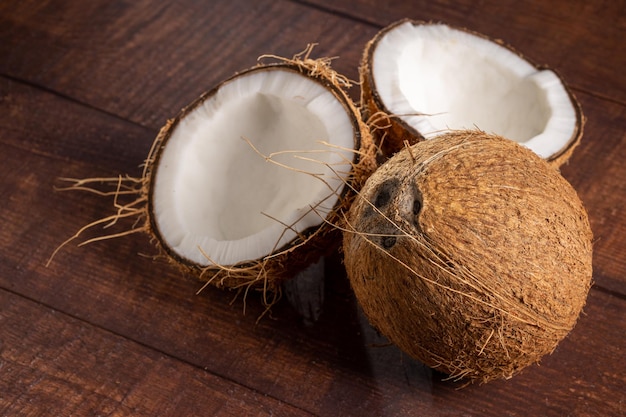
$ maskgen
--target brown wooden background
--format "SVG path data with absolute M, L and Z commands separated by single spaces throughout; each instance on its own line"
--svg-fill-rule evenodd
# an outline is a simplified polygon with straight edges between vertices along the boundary
M 328 416 L 618 416 L 626 414 L 626 80 L 626 5 L 625 1 L 537 0 L 432 0 L 428 1 L 334 0 L 290 1 L 286 0 L 168 1 L 132 0 L 2 0 L 0 10 L 0 416 L 245 416 L 321 415 Z M 47 269 L 44 264 L 56 246 L 80 226 L 111 213 L 110 201 L 91 194 L 53 192 L 58 177 L 136 176 L 160 125 L 202 92 L 237 71 L 254 65 L 258 56 L 266 53 L 291 56 L 318 41 L 314 56 L 338 56 L 333 67 L 355 80 L 362 47 L 380 28 L 403 17 L 447 22 L 505 40 L 535 61 L 556 68 L 575 91 L 588 118 L 584 140 L 563 172 L 586 204 L 595 234 L 594 284 L 584 313 L 574 331 L 549 357 L 510 380 L 462 389 L 391 347 L 369 327 L 358 308 L 337 262 L 327 278 L 323 313 L 319 321 L 307 324 L 284 298 L 257 324 L 263 308 L 258 296 L 248 297 L 244 316 L 241 297 L 232 302 L 233 293 L 211 289 L 195 295 L 200 284 L 138 254 L 151 254 L 149 239 L 137 235 L 80 248 L 67 246 Z

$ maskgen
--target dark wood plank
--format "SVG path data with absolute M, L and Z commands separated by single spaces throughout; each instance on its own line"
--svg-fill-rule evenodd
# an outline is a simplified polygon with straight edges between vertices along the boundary
M 125 415 L 172 415 L 216 412 L 225 415 L 303 414 L 328 415 L 506 415 L 605 416 L 626 414 L 624 346 L 626 220 L 619 214 L 626 195 L 624 82 L 620 72 L 625 56 L 619 53 L 625 13 L 621 3 L 548 3 L 536 1 L 517 3 L 435 1 L 427 4 L 356 2 L 320 3 L 327 11 L 295 1 L 215 2 L 23 1 L 10 0 L 0 3 L 0 76 L 0 190 L 0 373 L 0 414 L 45 415 L 65 405 L 77 415 L 90 415 L 99 410 Z M 258 293 L 231 302 L 235 293 L 209 289 L 196 296 L 200 284 L 140 254 L 152 254 L 148 237 L 136 235 L 79 248 L 67 246 L 47 269 L 44 264 L 56 246 L 82 225 L 111 213 L 110 201 L 90 194 L 53 192 L 56 177 L 136 175 L 158 127 L 179 108 L 228 75 L 255 64 L 257 56 L 266 52 L 290 56 L 311 42 L 319 42 L 318 55 L 340 56 L 334 66 L 354 79 L 363 45 L 382 25 L 403 16 L 449 21 L 505 39 L 534 59 L 558 68 L 575 87 L 589 119 L 585 139 L 564 172 L 585 200 L 596 237 L 594 266 L 596 283 L 580 323 L 551 356 L 511 380 L 463 389 L 402 354 L 372 330 L 356 304 L 337 258 L 329 265 L 323 315 L 318 322 L 305 324 L 283 298 L 258 324 L 264 310 Z
M 357 79 L 357 63 L 365 40 L 374 35 L 376 29 L 285 1 L 262 0 L 253 2 L 242 0 L 201 3 L 189 0 L 156 2 L 148 0 L 128 2 L 17 1 L 9 0 L 0 4 L 0 57 L 0 73 L 50 88 L 81 101 L 155 129 L 201 93 L 238 71 L 256 65 L 258 57 L 264 54 L 274 54 L 290 57 L 306 48 L 307 44 L 319 42 L 314 56 L 342 56 L 336 62 L 337 69 L 353 79 Z
M 100 174 L 100 170 L 110 176 L 125 174 L 140 175 L 139 165 L 143 162 L 157 133 L 156 129 L 147 128 L 125 121 L 49 92 L 37 91 L 37 88 L 6 78 L 0 77 L 0 98 L 2 135 L 0 139 L 2 143 L 38 154 L 68 161 L 79 161 L 91 164 L 93 171 L 92 176 Z
M 43 93 L 15 81 L 5 79 L 0 82 L 1 105 L 0 122 L 4 127 L 0 141 L 27 150 L 67 160 L 82 161 L 91 166 L 83 172 L 60 171 L 49 179 L 66 176 L 83 178 L 100 176 L 113 177 L 122 174 L 141 176 L 140 165 L 146 157 L 156 131 L 123 121 L 113 116 L 98 112 L 50 93 Z M 617 209 L 626 193 L 626 166 L 622 162 L 626 156 L 626 107 L 588 95 L 582 94 L 580 98 L 583 106 L 588 110 L 589 119 L 585 131 L 585 137 L 568 164 L 562 168 L 563 175 L 574 185 L 588 209 L 596 240 L 594 261 L 596 283 L 612 291 L 626 294 L 626 261 L 623 255 L 623 249 L 626 245 L 626 221 Z M 52 187 L 61 183 L 52 181 L 47 186 Z
M 427 21 L 439 21 L 477 31 L 510 44 L 536 63 L 544 64 L 559 71 L 568 83 L 575 87 L 626 104 L 626 82 L 620 69 L 626 66 L 626 56 L 624 45 L 626 37 L 626 25 L 623 20 L 626 4 L 623 0 L 611 1 L 558 0 L 549 2 L 505 0 L 488 0 L 479 2 L 461 1 L 437 1 L 416 3 L 399 0 L 382 2 L 375 0 L 342 1 L 331 0 L 307 0 L 306 3 L 314 4 L 328 11 L 335 11 L 354 16 L 379 27 L 385 26 L 397 20 L 405 18 Z
M 619 209 L 624 203 L 626 196 L 626 157 L 626 106 L 613 103 L 584 94 L 580 94 L 581 103 L 587 111 L 588 119 L 585 128 L 585 136 L 569 162 L 560 169 L 564 177 L 570 181 L 579 194 L 587 209 L 594 236 L 594 279 L 596 284 L 610 290 L 626 295 L 626 222 Z
M 0 380 L 0 414 L 7 416 L 80 415 L 88 416 L 105 415 L 128 416 L 221 416 L 244 415 L 266 416 L 275 415 L 310 415 L 305 412 L 240 385 L 208 373 L 203 370 L 78 320 L 5 291 L 0 291 L 0 324 L 2 338 L 0 345 L 0 368 L 3 376 Z
M 245 7 L 243 3 L 229 2 L 208 15 L 209 22 L 197 22 L 202 13 L 198 6 L 162 3 L 156 8 L 147 1 L 124 6 L 94 3 L 47 6 L 39 1 L 36 7 L 24 1 L 14 5 L 7 1 L 4 6 L 12 12 L 0 13 L 7 21 L 0 28 L 0 40 L 3 35 L 8 42 L 0 42 L 8 59 L 0 62 L 0 71 L 55 89 L 105 110 L 134 119 L 155 131 L 164 121 L 199 93 L 230 74 L 253 64 L 256 57 L 267 52 L 290 55 L 307 42 L 323 39 L 319 53 L 340 56 L 337 67 L 355 78 L 361 46 L 374 32 L 374 27 L 309 10 L 303 20 L 304 9 L 290 3 L 257 8 Z M 454 7 L 433 1 L 420 10 L 424 19 L 441 19 L 445 16 L 454 21 L 492 25 L 490 31 L 517 34 L 521 27 L 523 35 L 516 44 L 551 57 L 572 52 L 576 45 L 547 42 L 546 39 L 576 39 L 565 35 L 577 28 L 579 5 L 558 3 L 553 6 L 559 13 L 559 19 L 555 20 L 542 3 L 524 8 L 525 13 L 512 14 L 514 22 L 504 19 L 510 8 L 489 3 L 464 6 L 460 3 Z M 611 289 L 624 293 L 625 269 L 620 247 L 622 224 L 617 215 L 615 199 L 624 185 L 621 159 L 614 157 L 611 169 L 601 170 L 608 180 L 596 181 L 593 176 L 587 176 L 587 184 L 593 183 L 584 199 L 601 203 L 593 220 L 598 238 L 596 264 L 604 270 L 596 280 Z M 584 145 L 591 142 L 597 151 L 574 160 L 577 169 L 563 169 L 569 180 L 576 173 L 598 172 L 598 165 L 587 168 L 586 161 L 601 161 L 608 155 L 606 145 L 619 150 L 624 129 L 620 123 L 614 128 L 610 121 L 620 120 L 619 116 L 608 120 L 603 111 L 597 111 L 595 101 L 579 93 L 588 121 Z M 135 135 L 119 140 L 116 133 L 104 130 L 100 138 L 112 147 L 103 148 L 96 160 L 99 165 L 105 159 L 135 157 L 133 164 L 114 174 L 135 172 L 147 152 L 150 133 L 141 133 L 142 145 L 137 150 L 127 142 L 136 139 L 139 129 L 130 126 L 122 135 Z M 226 26 L 217 23 L 228 13 L 259 22 L 280 21 L 296 22 L 287 28 L 294 36 L 271 37 L 272 24 L 263 24 L 261 29 L 268 32 L 260 35 L 256 26 L 227 21 Z M 49 133 L 58 122 L 48 118 L 43 110 L 48 104 L 32 100 L 24 104 L 43 116 L 31 122 L 14 121 L 31 129 L 34 138 Z M 597 31 L 589 38 L 591 53 L 605 53 L 612 49 L 617 35 Z M 406 4 L 391 5 L 371 15 L 377 21 L 410 15 Z M 591 15 L 590 25 L 596 26 L 615 15 L 616 2 Z M 609 86 L 612 91 L 619 91 L 624 79 L 603 75 L 604 82 L 593 86 Z M 223 39 L 226 35 L 230 45 L 243 45 L 254 50 L 238 49 L 226 52 L 224 43 L 204 42 L 208 39 Z M 374 5 L 365 2 L 365 7 L 341 10 L 363 17 Z M 85 123 L 72 110 L 63 115 L 65 123 Z M 185 65 L 171 63 L 175 68 L 167 67 L 157 50 L 165 56 L 184 61 Z M 585 54 L 585 61 L 613 71 L 620 65 L 602 66 L 593 60 L 599 58 Z M 609 128 L 616 140 L 607 141 L 596 133 Z M 73 156 L 94 149 L 90 146 L 76 149 Z M 56 152 L 66 150 L 67 138 L 62 139 Z M 588 88 L 596 94 L 611 96 L 611 92 Z M 569 71 L 573 66 L 565 61 L 558 69 Z M 607 40 L 606 48 L 597 47 L 596 43 Z M 604 262 L 606 251 L 614 262 Z M 11 109 L 19 117 L 29 114 Z M 625 54 L 610 54 L 616 60 Z M 611 31 L 620 30 L 618 25 L 611 25 Z M 514 25 L 505 31 L 501 24 Z M 305 21 L 317 23 L 305 28 Z M 232 25 L 245 27 L 236 32 Z M 331 7 L 342 8 L 340 1 Z
M 13 136 L 0 159 L 1 192 L 5 203 L 0 209 L 4 225 L 0 232 L 0 287 L 53 308 L 218 376 L 266 394 L 298 409 L 319 415 L 362 415 L 376 410 L 375 415 L 410 415 L 416 410 L 422 410 L 424 415 L 452 415 L 465 412 L 499 416 L 504 409 L 512 415 L 540 414 L 547 410 L 557 414 L 601 415 L 618 410 L 625 398 L 621 389 L 626 372 L 622 358 L 626 300 L 594 289 L 585 315 L 570 337 L 540 366 L 534 366 L 512 380 L 457 391 L 458 387 L 403 355 L 394 347 L 376 347 L 386 342 L 377 336 L 361 315 L 338 265 L 329 267 L 327 299 L 321 320 L 311 326 L 303 326 L 296 314 L 284 301 L 274 307 L 272 316 L 255 323 L 264 310 L 258 295 L 249 295 L 245 316 L 241 297 L 231 304 L 233 293 L 210 289 L 195 297 L 199 284 L 182 276 L 170 267 L 137 255 L 151 252 L 148 238 L 137 236 L 96 244 L 83 248 L 69 247 L 59 253 L 49 268 L 44 265 L 55 246 L 79 226 L 109 213 L 107 202 L 92 194 L 52 192 L 52 186 L 57 175 L 88 175 L 93 168 L 90 163 L 62 160 L 44 147 L 37 152 L 13 145 L 29 139 L 16 134 L 21 129 L 12 129 L 9 133 L 2 131 L 0 137 Z M 111 124 L 124 122 L 106 115 Z M 63 99 L 54 108 L 63 113 Z M 145 387 L 146 395 L 159 386 Z M 518 398 L 520 392 L 529 393 L 524 399 Z M 78 362 L 88 360 L 77 354 Z M 88 143 L 98 144 L 87 135 Z

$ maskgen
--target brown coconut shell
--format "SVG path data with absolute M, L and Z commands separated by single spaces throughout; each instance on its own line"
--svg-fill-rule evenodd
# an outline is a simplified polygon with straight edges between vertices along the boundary
M 403 19 L 389 25 L 378 32 L 366 45 L 362 57 L 360 68 L 361 96 L 361 104 L 364 120 L 368 120 L 371 125 L 375 140 L 381 149 L 383 154 L 389 157 L 404 147 L 406 142 L 410 145 L 425 139 L 422 134 L 388 109 L 378 93 L 375 81 L 372 73 L 374 53 L 379 43 L 388 33 L 404 23 L 409 22 L 416 26 L 421 25 L 432 25 L 437 23 Z M 511 46 L 498 39 L 493 39 L 485 35 L 465 28 L 449 26 L 454 29 L 462 31 L 498 44 L 516 54 L 539 70 L 549 69 L 557 75 L 567 92 L 576 113 L 576 124 L 574 132 L 566 145 L 558 152 L 546 159 L 554 166 L 558 167 L 564 164 L 569 158 L 582 139 L 585 120 L 581 106 L 572 91 L 557 72 L 545 65 L 538 65 Z
M 510 140 L 476 131 L 450 133 L 402 150 L 380 167 L 368 180 L 349 212 L 349 230 L 343 233 L 346 270 L 358 300 L 373 326 L 408 354 L 455 378 L 484 382 L 497 378 L 508 378 L 552 351 L 574 326 L 585 303 L 592 276 L 592 234 L 585 209 L 572 186 L 550 165 L 531 151 Z
M 154 142 L 146 162 L 143 177 L 143 193 L 147 202 L 145 230 L 151 235 L 163 258 L 190 274 L 218 287 L 227 288 L 254 287 L 275 291 L 282 281 L 291 278 L 297 273 L 318 260 L 322 256 L 338 248 L 341 244 L 341 234 L 337 228 L 332 225 L 341 221 L 355 195 L 367 178 L 376 168 L 375 155 L 376 149 L 367 126 L 362 122 L 359 112 L 352 101 L 344 90 L 348 83 L 343 77 L 330 68 L 329 60 L 323 58 L 315 60 L 308 58 L 308 49 L 306 59 L 300 60 L 298 55 L 292 59 L 281 59 L 279 63 L 261 64 L 238 73 L 203 94 L 179 112 L 175 118 L 168 121 L 160 131 Z M 168 246 L 160 231 L 153 214 L 152 196 L 154 183 L 152 180 L 157 172 L 162 151 L 167 146 L 169 138 L 181 120 L 219 90 L 220 86 L 236 77 L 243 76 L 255 71 L 279 71 L 294 71 L 321 84 L 343 105 L 352 122 L 354 134 L 354 152 L 353 168 L 342 194 L 334 208 L 319 227 L 309 228 L 292 241 L 259 259 L 231 265 L 203 266 L 181 257 Z

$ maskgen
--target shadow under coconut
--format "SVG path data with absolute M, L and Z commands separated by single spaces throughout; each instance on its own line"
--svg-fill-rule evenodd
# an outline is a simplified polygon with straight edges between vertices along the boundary
M 288 303 L 297 312 L 307 338 L 313 338 L 335 349 L 338 365 L 353 373 L 373 381 L 377 384 L 408 385 L 430 393 L 434 383 L 444 381 L 447 376 L 432 369 L 402 352 L 369 324 L 353 293 L 339 254 L 332 256 L 328 256 L 293 278 L 283 283 L 283 292 Z M 443 383 L 447 385 L 458 385 L 452 381 Z

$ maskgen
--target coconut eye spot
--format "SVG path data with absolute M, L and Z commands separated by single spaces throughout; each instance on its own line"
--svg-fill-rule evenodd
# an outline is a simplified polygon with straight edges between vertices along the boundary
M 376 209 L 382 209 L 390 203 L 397 190 L 399 186 L 399 182 L 395 178 L 386 181 L 378 186 L 375 192 L 374 197 L 372 203 Z
M 419 216 L 420 213 L 422 208 L 422 201 L 419 199 L 415 199 L 413 202 L 412 212 L 415 217 Z
M 391 197 L 389 190 L 385 189 L 383 189 L 378 193 L 374 202 L 374 206 L 377 208 L 381 208 L 383 207 L 390 201 Z
M 396 244 L 397 240 L 398 239 L 394 236 L 386 236 L 384 237 L 383 237 L 381 242 L 384 249 L 390 249 Z
M 233 79 L 222 86 L 178 123 L 161 154 L 153 190 L 154 217 L 162 238 L 178 255 L 201 265 L 212 263 L 227 265 L 259 258 L 286 244 L 307 228 L 321 224 L 323 217 L 334 207 L 346 179 L 336 173 L 350 173 L 354 142 L 354 128 L 348 112 L 334 95 L 324 85 L 293 71 L 275 69 L 253 72 Z

